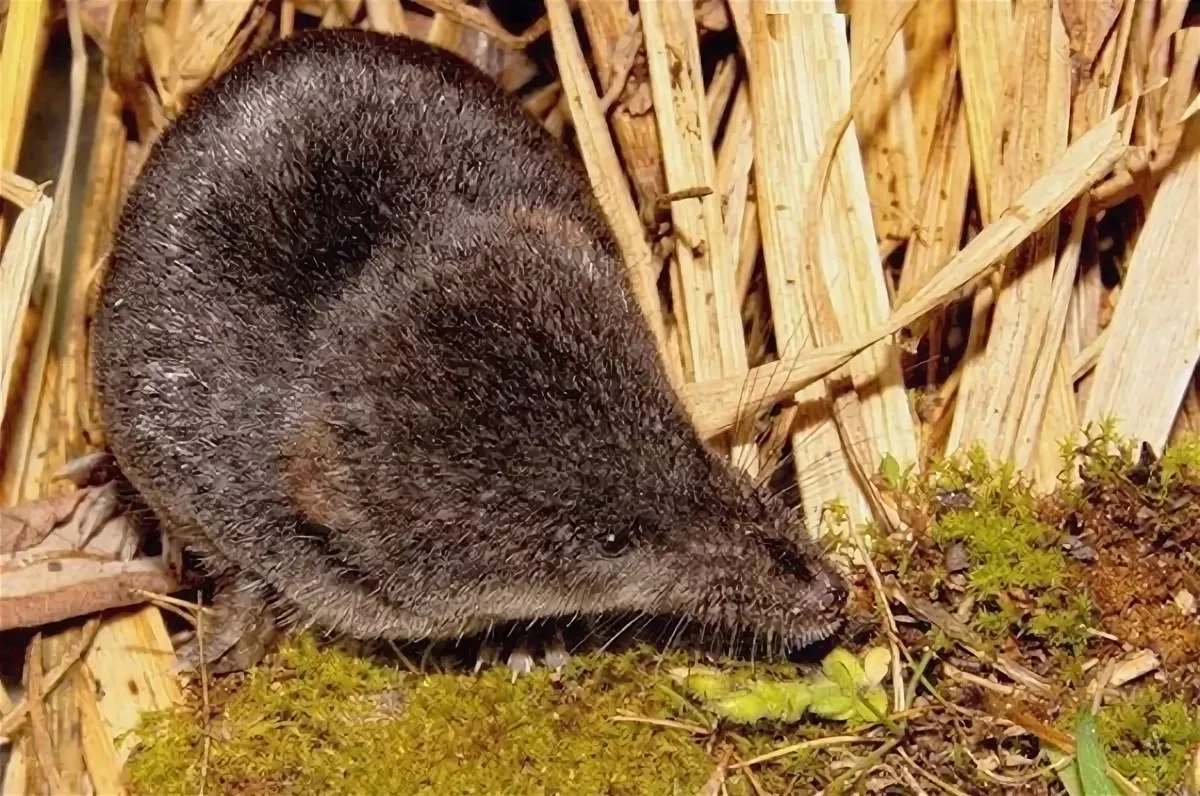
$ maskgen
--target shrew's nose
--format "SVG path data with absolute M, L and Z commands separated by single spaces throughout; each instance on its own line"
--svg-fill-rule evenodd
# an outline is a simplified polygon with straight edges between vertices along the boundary
M 821 600 L 821 607 L 828 610 L 836 608 L 844 604 L 848 597 L 848 590 L 841 582 L 832 584 L 830 588 L 826 591 Z

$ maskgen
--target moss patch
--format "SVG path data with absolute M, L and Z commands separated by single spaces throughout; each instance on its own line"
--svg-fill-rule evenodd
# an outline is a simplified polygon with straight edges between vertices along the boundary
M 560 679 L 544 669 L 511 683 L 506 669 L 494 668 L 478 674 L 410 674 L 319 645 L 304 635 L 289 642 L 268 666 L 260 667 L 229 692 L 214 723 L 208 779 L 209 793 L 317 793 L 496 794 L 500 793 L 657 794 L 694 793 L 713 770 L 711 759 L 685 732 L 609 719 L 622 711 L 658 718 L 675 718 L 679 705 L 647 680 L 644 652 L 578 659 Z M 135 793 L 160 796 L 198 793 L 202 734 L 194 712 L 153 716 L 143 732 L 149 743 L 130 763 L 129 774 Z
M 1165 793 L 1181 781 L 1189 764 L 1188 751 L 1196 744 L 1200 744 L 1200 706 L 1178 699 L 1167 699 L 1156 686 L 1151 685 L 1138 690 L 1131 700 L 1105 707 L 1098 716 L 1101 733 L 1109 747 L 1108 758 L 1114 768 L 1136 782 L 1148 793 Z

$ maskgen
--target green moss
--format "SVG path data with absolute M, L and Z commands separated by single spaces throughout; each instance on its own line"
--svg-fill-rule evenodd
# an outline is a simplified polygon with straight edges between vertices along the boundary
M 479 674 L 408 675 L 300 637 L 283 649 L 274 664 L 256 669 L 229 697 L 214 725 L 207 787 L 210 793 L 309 793 L 510 794 L 657 794 L 694 793 L 713 770 L 712 759 L 686 732 L 639 723 L 610 721 L 621 711 L 657 718 L 690 718 L 678 700 L 660 688 L 647 652 L 576 659 L 560 679 L 543 669 L 511 682 L 506 669 L 496 667 Z M 140 733 L 147 743 L 130 761 L 129 776 L 135 793 L 162 796 L 198 792 L 202 732 L 193 711 L 152 716 Z
M 995 642 L 1012 635 L 1033 635 L 1046 645 L 1081 655 L 1088 643 L 1087 629 L 1096 617 L 1090 596 L 1073 577 L 1070 564 L 1062 548 L 1063 531 L 1038 519 L 1038 506 L 1029 483 L 1010 466 L 993 467 L 980 449 L 973 449 L 963 461 L 944 460 L 935 464 L 921 489 L 927 498 L 940 493 L 964 490 L 972 496 L 972 507 L 947 511 L 930 527 L 930 539 L 943 551 L 959 543 L 968 556 L 967 583 L 979 605 L 973 624 L 979 632 Z
M 1195 482 L 1200 477 L 1200 434 L 1183 435 L 1183 436 L 1164 451 L 1161 461 L 1162 470 L 1160 478 L 1165 487 L 1179 481 Z
M 1200 739 L 1200 706 L 1189 704 L 1181 699 L 1167 701 L 1153 684 L 1138 690 L 1130 700 L 1105 707 L 1098 716 L 1100 732 L 1106 743 L 1109 762 L 1117 770 L 1134 781 L 1149 794 L 1168 793 L 1182 781 L 1189 764 L 1190 750 Z

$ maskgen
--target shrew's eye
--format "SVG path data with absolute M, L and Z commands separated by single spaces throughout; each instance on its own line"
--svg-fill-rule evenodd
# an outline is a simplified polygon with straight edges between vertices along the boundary
M 644 517 L 637 517 L 622 529 L 607 531 L 600 541 L 602 554 L 606 557 L 613 558 L 618 557 L 626 552 L 641 539 L 646 536 L 652 521 Z
M 631 541 L 631 534 L 628 529 L 623 531 L 606 533 L 601 542 L 601 550 L 606 557 L 618 557 L 630 547 Z

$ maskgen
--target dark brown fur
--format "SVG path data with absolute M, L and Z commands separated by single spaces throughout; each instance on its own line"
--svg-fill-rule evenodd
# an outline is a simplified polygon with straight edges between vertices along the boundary
M 227 583 L 265 595 L 320 626 L 364 638 L 444 638 L 472 634 L 504 621 L 617 611 L 672 615 L 727 630 L 763 633 L 790 647 L 827 637 L 838 625 L 845 588 L 781 506 L 755 491 L 701 443 L 667 383 L 647 327 L 623 279 L 620 258 L 578 162 L 511 99 L 463 61 L 418 43 L 364 32 L 325 32 L 298 37 L 247 59 L 202 92 L 158 143 L 122 214 L 94 333 L 96 376 L 111 447 L 123 471 L 169 532 L 187 541 Z

